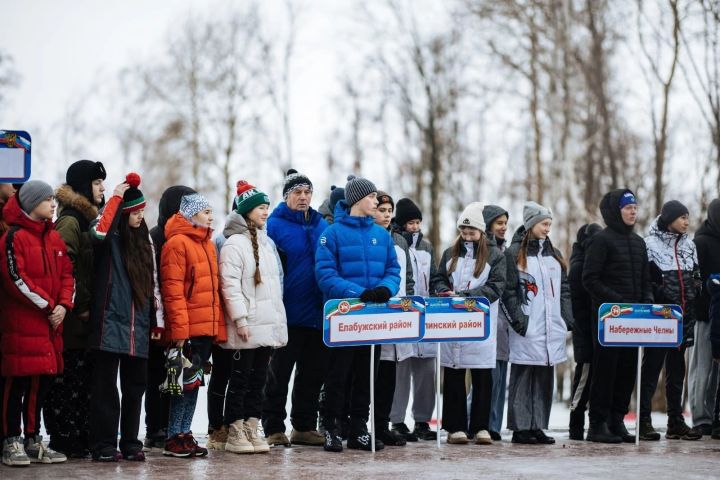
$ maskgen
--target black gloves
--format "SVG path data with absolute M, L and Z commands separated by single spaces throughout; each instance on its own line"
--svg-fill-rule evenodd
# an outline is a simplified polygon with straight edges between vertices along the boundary
M 367 289 L 360 295 L 360 300 L 365 303 L 385 303 L 391 298 L 391 294 L 388 288 L 380 286 L 373 289 Z

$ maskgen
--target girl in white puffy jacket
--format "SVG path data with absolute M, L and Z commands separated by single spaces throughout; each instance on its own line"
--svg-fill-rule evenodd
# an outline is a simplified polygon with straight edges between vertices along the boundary
M 492 370 L 496 364 L 496 322 L 499 301 L 503 293 L 506 276 L 506 258 L 495 245 L 494 241 L 485 235 L 485 226 L 482 213 L 483 205 L 477 201 L 467 206 L 458 219 L 457 226 L 460 232 L 453 246 L 444 252 L 437 273 L 432 282 L 437 293 L 443 296 L 485 296 L 491 304 L 490 338 L 483 342 L 464 342 L 442 343 L 440 364 L 444 367 L 442 426 L 448 433 L 448 444 L 466 444 L 472 437 L 476 444 L 491 444 L 492 440 L 488 431 L 491 406 L 492 382 Z M 467 413 L 465 377 L 468 368 L 472 378 L 472 394 L 469 423 Z
M 282 296 L 282 268 L 275 245 L 267 235 L 264 227 L 268 217 L 269 197 L 247 182 L 241 181 L 238 185 L 234 211 L 228 219 L 223 235 L 227 238 L 220 252 L 220 272 L 222 292 L 225 304 L 228 341 L 221 347 L 234 350 L 230 380 L 228 386 L 223 423 L 230 427 L 225 450 L 237 453 L 264 453 L 270 450 L 265 440 L 257 431 L 263 405 L 263 390 L 272 349 L 284 346 L 287 342 L 287 322 Z
M 529 444 L 552 444 L 556 441 L 543 432 L 548 426 L 552 399 L 555 365 L 566 360 L 566 339 L 568 330 L 572 323 L 572 315 L 569 286 L 566 275 L 567 267 L 559 252 L 553 247 L 548 236 L 552 222 L 552 211 L 534 202 L 527 202 L 524 207 L 523 217 L 524 223 L 515 234 L 509 251 L 517 263 L 520 281 L 522 311 L 528 316 L 528 325 L 514 325 L 510 333 L 510 354 L 511 370 L 509 384 L 508 411 L 508 428 L 513 431 L 512 443 Z

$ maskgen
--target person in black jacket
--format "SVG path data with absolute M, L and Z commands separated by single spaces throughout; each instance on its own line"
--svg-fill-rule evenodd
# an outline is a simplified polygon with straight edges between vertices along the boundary
M 152 341 L 149 348 L 147 388 L 145 394 L 145 414 L 146 434 L 143 446 L 150 451 L 161 452 L 165 445 L 169 405 L 168 398 L 161 395 L 158 387 L 166 379 L 165 358 L 165 344 Z M 180 203 L 183 196 L 198 193 L 193 189 L 186 186 L 179 185 L 169 187 L 163 192 L 159 204 L 158 224 L 149 231 L 155 248 L 156 265 L 160 265 L 160 254 L 165 241 L 165 226 L 169 218 L 179 211 Z M 222 404 L 224 404 L 224 392 L 220 409 L 220 425 L 222 422 Z M 207 396 L 210 397 L 212 390 L 212 376 Z M 208 399 L 208 410 L 215 404 Z M 159 270 L 158 272 L 158 281 L 162 282 Z M 213 418 L 209 418 L 211 425 Z
M 647 252 L 644 240 L 632 231 L 637 219 L 637 202 L 632 191 L 628 189 L 617 189 L 606 194 L 600 204 L 600 210 L 607 227 L 593 237 L 586 252 L 582 278 L 583 285 L 591 295 L 594 313 L 602 303 L 652 303 L 653 299 Z M 597 334 L 597 315 L 593 315 L 593 375 L 590 394 L 590 425 L 586 440 L 604 443 L 634 442 L 634 438 L 626 429 L 623 420 L 627 412 L 634 385 L 638 354 L 634 348 L 599 346 Z
M 703 435 L 713 435 L 713 438 L 720 438 L 720 424 L 716 399 L 720 370 L 718 364 L 714 362 L 711 350 L 710 335 L 711 326 L 709 314 L 710 296 L 707 289 L 703 289 L 697 299 L 696 306 L 695 345 L 690 351 L 688 389 L 690 409 L 694 430 Z M 707 219 L 695 234 L 694 240 L 697 250 L 702 286 L 706 284 L 710 275 L 720 273 L 720 199 L 714 199 L 708 206 Z
M 583 225 L 578 231 L 576 242 L 573 244 L 568 277 L 571 295 L 573 315 L 575 322 L 572 335 L 574 358 L 576 363 L 571 395 L 569 434 L 569 438 L 573 440 L 584 440 L 585 412 L 589 398 L 592 375 L 593 339 L 592 319 L 595 314 L 591 297 L 582 284 L 582 276 L 586 250 L 592 237 L 603 229 L 597 223 Z
M 678 201 L 672 200 L 663 205 L 662 212 L 651 225 L 649 234 L 645 239 L 649 258 L 651 279 L 656 303 L 663 304 L 677 304 L 683 309 L 683 342 L 678 348 L 651 348 L 646 350 L 642 360 L 642 375 L 640 401 L 640 440 L 659 440 L 660 434 L 654 430 L 651 420 L 652 398 L 657 388 L 659 375 L 664 365 L 668 421 L 666 439 L 699 440 L 703 435 L 693 430 L 685 423 L 683 416 L 682 394 L 685 375 L 685 350 L 694 345 L 695 300 L 700 287 L 700 277 L 696 247 L 687 234 L 689 223 L 689 210 Z

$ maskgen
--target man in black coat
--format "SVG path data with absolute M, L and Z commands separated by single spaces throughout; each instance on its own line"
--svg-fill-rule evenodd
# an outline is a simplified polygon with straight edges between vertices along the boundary
M 643 238 L 632 232 L 637 219 L 637 203 L 633 192 L 628 189 L 617 189 L 606 194 L 601 201 L 600 210 L 607 227 L 593 237 L 586 251 L 582 282 L 592 299 L 594 313 L 602 303 L 652 303 L 653 297 L 646 246 Z M 635 373 L 637 365 L 637 349 L 627 347 L 603 347 L 599 345 L 597 331 L 598 321 L 596 312 L 593 316 L 593 339 L 594 345 L 590 399 L 590 425 L 586 440 L 604 443 L 634 442 L 634 438 L 626 429 L 623 420 L 627 412 L 635 381 Z
M 574 358 L 576 363 L 571 395 L 569 437 L 573 440 L 584 440 L 584 433 L 585 413 L 590 393 L 590 388 L 592 376 L 593 338 L 592 320 L 596 313 L 593 309 L 593 304 L 591 296 L 582 284 L 582 276 L 586 250 L 592 237 L 603 229 L 600 225 L 594 223 L 582 225 L 577 233 L 577 239 L 572 248 L 568 278 L 571 296 L 573 315 L 575 322 L 572 334 Z
M 712 434 L 714 438 L 720 438 L 720 421 L 718 421 L 718 410 L 716 406 L 716 395 L 720 370 L 717 363 L 713 361 L 710 338 L 711 323 L 709 317 L 710 296 L 709 289 L 704 288 L 696 299 L 695 345 L 690 351 L 688 389 L 691 415 L 695 432 L 704 435 Z M 708 205 L 708 218 L 698 230 L 694 238 L 697 250 L 702 285 L 707 287 L 707 281 L 710 275 L 720 273 L 720 199 L 715 199 Z

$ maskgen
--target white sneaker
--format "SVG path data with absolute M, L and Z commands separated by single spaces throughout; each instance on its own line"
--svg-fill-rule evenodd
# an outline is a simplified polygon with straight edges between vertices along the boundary
M 63 454 L 55 451 L 44 445 L 42 441 L 42 436 L 37 435 L 33 437 L 29 437 L 25 439 L 25 451 L 31 462 L 48 464 L 53 463 L 61 463 L 67 461 L 67 457 Z
M 254 453 L 255 450 L 252 443 L 247 439 L 245 432 L 244 424 L 243 420 L 237 420 L 230 425 L 229 427 L 227 440 L 225 444 L 225 451 L 242 454 L 249 453 Z
M 475 444 L 486 445 L 491 445 L 493 442 L 491 437 L 488 431 L 486 430 L 482 430 L 478 432 L 474 435 Z
M 24 449 L 21 437 L 20 436 L 7 438 L 3 443 L 2 463 L 9 466 L 28 466 L 31 462 Z
M 447 442 L 449 444 L 468 444 L 469 440 L 465 432 L 461 431 L 456 432 L 448 433 Z
M 259 422 L 258 418 L 251 417 L 243 423 L 245 435 L 253 447 L 255 453 L 269 453 L 270 448 L 263 435 L 258 435 Z

